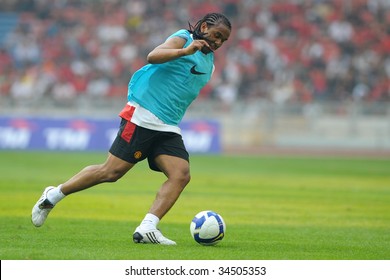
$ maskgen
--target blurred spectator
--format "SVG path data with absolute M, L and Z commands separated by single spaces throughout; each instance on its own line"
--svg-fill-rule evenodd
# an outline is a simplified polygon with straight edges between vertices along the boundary
M 29 104 L 29 103 L 33 97 L 34 93 L 35 80 L 31 72 L 24 70 L 25 71 L 18 72 L 13 80 L 13 83 L 11 84 L 10 91 L 10 95 L 14 101 L 14 104 L 24 104 L 22 105 Z
M 91 77 L 87 85 L 86 92 L 88 96 L 92 99 L 107 96 L 109 93 L 110 85 L 111 85 L 110 81 L 103 73 L 97 72 Z
M 75 86 L 67 79 L 63 76 L 60 76 L 60 77 L 56 82 L 51 90 L 52 96 L 51 96 L 54 101 L 55 106 L 64 106 L 66 107 L 75 105 L 74 103 L 76 102 L 77 92 Z

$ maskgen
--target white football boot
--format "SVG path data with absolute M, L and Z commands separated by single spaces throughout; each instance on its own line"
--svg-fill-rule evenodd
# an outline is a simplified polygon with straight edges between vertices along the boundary
M 53 209 L 54 205 L 47 199 L 47 195 L 48 191 L 49 191 L 55 188 L 56 187 L 50 186 L 46 188 L 45 189 L 42 195 L 32 209 L 31 219 L 34 226 L 38 227 L 42 226 L 51 210 Z
M 176 242 L 173 241 L 163 236 L 161 232 L 157 229 L 145 231 L 140 229 L 140 227 L 137 227 L 133 235 L 133 239 L 134 243 L 154 244 L 167 245 L 176 245 Z

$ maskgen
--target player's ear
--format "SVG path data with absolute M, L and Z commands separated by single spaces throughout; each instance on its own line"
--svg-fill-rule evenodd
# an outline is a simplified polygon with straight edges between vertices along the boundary
M 200 29 L 202 33 L 206 33 L 204 32 L 207 31 L 208 27 L 206 22 L 203 22 L 201 25 Z

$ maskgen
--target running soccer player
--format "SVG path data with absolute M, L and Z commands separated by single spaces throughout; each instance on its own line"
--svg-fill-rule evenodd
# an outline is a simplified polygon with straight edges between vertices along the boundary
M 58 202 L 67 196 L 105 182 L 115 182 L 127 173 L 138 162 L 147 159 L 151 170 L 163 172 L 168 179 L 162 184 L 150 209 L 140 224 L 133 233 L 133 242 L 138 243 L 147 243 L 167 245 L 175 245 L 177 243 L 165 237 L 157 228 L 159 222 L 175 203 L 190 180 L 189 156 L 182 139 L 181 132 L 178 126 L 189 106 L 210 79 L 214 69 L 214 52 L 229 38 L 231 31 L 231 22 L 221 13 L 209 13 L 200 20 L 194 26 L 190 25 L 188 30 L 182 29 L 169 36 L 166 41 L 150 52 L 147 57 L 148 64 L 136 71 L 130 80 L 128 88 L 128 102 L 120 113 L 121 121 L 118 133 L 109 151 L 106 161 L 101 164 L 87 166 L 67 181 L 55 187 L 51 186 L 45 188 L 41 197 L 32 208 L 32 223 L 37 227 L 42 226 L 50 212 Z

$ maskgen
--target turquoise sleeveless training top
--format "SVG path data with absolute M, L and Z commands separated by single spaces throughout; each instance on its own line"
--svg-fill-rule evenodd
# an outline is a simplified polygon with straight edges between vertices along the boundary
M 165 123 L 171 125 L 178 125 L 182 119 L 187 109 L 195 98 L 198 96 L 200 91 L 210 79 L 213 71 L 214 64 L 214 55 L 212 52 L 208 54 L 204 54 L 198 50 L 195 54 L 183 57 L 161 64 L 147 64 L 134 73 L 128 85 L 128 101 L 134 101 L 154 114 Z M 189 31 L 184 29 L 176 32 L 167 38 L 176 36 L 185 39 L 186 43 L 183 48 L 187 47 L 193 40 L 192 36 Z

